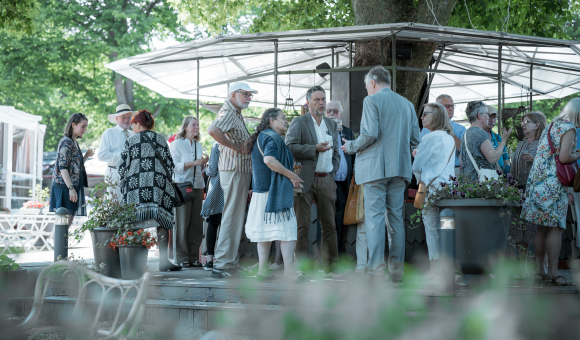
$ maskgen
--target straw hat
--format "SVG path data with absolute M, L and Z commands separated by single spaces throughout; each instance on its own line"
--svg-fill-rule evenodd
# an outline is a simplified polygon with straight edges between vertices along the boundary
M 133 114 L 137 112 L 138 111 L 135 111 L 131 110 L 130 106 L 126 104 L 122 104 L 116 107 L 116 113 L 107 115 L 107 118 L 110 123 L 117 124 L 116 119 L 117 116 L 121 116 L 127 114 L 127 113 L 131 113 Z

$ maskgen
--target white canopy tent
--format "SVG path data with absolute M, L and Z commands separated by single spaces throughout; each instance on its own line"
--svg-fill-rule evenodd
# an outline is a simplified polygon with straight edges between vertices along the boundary
M 474 100 L 484 100 L 488 104 L 502 106 L 498 99 L 502 97 L 504 102 L 519 102 L 521 98 L 537 100 L 551 98 L 560 98 L 580 91 L 580 42 L 458 28 L 408 23 L 250 34 L 207 38 L 112 62 L 107 67 L 166 97 L 190 99 L 205 101 L 220 102 L 226 98 L 228 84 L 242 80 L 259 91 L 251 103 L 260 106 L 282 106 L 286 97 L 291 96 L 296 104 L 303 104 L 306 90 L 315 84 L 330 90 L 330 75 L 323 78 L 314 73 L 316 66 L 327 62 L 333 69 L 323 71 L 331 73 L 367 70 L 371 67 L 352 67 L 353 47 L 358 41 L 389 38 L 393 40 L 433 42 L 439 45 L 433 56 L 438 61 L 432 69 L 386 66 L 393 74 L 393 85 L 396 89 L 396 71 L 431 72 L 435 75 L 429 90 L 430 100 L 443 93 L 451 94 L 458 105 Z

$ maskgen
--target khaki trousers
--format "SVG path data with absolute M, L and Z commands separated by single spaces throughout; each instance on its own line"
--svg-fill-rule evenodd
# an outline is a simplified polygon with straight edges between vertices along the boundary
M 227 269 L 237 267 L 239 259 L 238 251 L 240 242 L 242 238 L 245 221 L 245 214 L 248 194 L 251 178 L 251 174 L 247 174 L 234 171 L 220 171 L 220 178 L 221 186 L 224 192 L 224 209 L 222 215 L 222 220 L 215 250 L 214 269 Z
M 201 216 L 201 212 L 203 199 L 203 189 L 194 189 L 195 193 L 195 200 L 186 202 L 181 206 L 176 208 L 175 215 L 176 225 L 172 233 L 174 258 L 175 263 L 194 263 L 199 260 L 199 250 L 203 237 L 203 220 Z
M 308 258 L 309 254 L 309 243 L 308 236 L 311 225 L 311 205 L 313 200 L 315 201 L 319 220 L 321 225 L 321 254 L 322 264 L 325 268 L 337 261 L 338 257 L 337 237 L 335 220 L 336 184 L 333 178 L 329 175 L 322 177 L 314 177 L 312 185 L 306 193 L 295 195 L 294 206 L 298 227 L 298 233 L 296 247 L 296 256 L 304 258 Z

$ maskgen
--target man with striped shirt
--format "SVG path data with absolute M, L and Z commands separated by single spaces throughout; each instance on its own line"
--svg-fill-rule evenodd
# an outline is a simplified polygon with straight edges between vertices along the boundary
M 244 123 L 241 111 L 248 107 L 254 93 L 259 92 L 250 88 L 246 83 L 236 82 L 230 86 L 228 92 L 229 98 L 224 103 L 217 116 L 208 129 L 208 133 L 220 144 L 220 155 L 218 167 L 220 174 L 221 186 L 224 193 L 224 207 L 222 215 L 222 221 L 215 251 L 212 278 L 223 278 L 239 276 L 239 259 L 238 250 L 244 226 L 247 198 L 252 172 L 251 156 L 243 152 L 243 144 L 250 135 Z

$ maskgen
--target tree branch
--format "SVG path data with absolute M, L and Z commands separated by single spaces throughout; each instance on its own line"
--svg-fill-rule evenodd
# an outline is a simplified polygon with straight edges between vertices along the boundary
M 154 113 L 153 114 L 153 118 L 157 117 L 161 112 L 162 110 L 162 105 L 159 105 L 156 109 Z
M 160 0 L 153 0 L 147 5 L 146 6 L 146 18 L 148 18 L 153 8 Z

